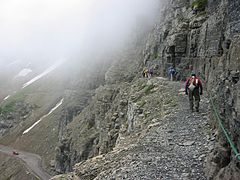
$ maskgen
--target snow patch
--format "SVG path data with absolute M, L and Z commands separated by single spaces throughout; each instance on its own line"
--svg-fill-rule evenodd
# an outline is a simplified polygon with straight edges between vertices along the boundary
M 25 68 L 21 70 L 15 77 L 22 77 L 26 76 L 33 71 L 30 69 Z
M 3 99 L 4 101 L 8 99 L 10 96 L 9 94 L 8 96 L 7 96 Z
M 42 73 L 37 76 L 26 83 L 22 86 L 22 89 L 30 85 L 39 79 L 46 75 L 54 70 L 64 62 L 64 60 L 63 60 L 56 62 L 56 63 L 47 69 Z
M 54 108 L 51 109 L 47 114 L 43 116 L 30 127 L 23 132 L 23 134 L 26 134 L 27 133 L 33 128 L 40 122 L 45 118 L 48 116 L 60 106 L 62 105 L 64 99 L 63 98 L 60 100 L 61 101 L 57 103 Z

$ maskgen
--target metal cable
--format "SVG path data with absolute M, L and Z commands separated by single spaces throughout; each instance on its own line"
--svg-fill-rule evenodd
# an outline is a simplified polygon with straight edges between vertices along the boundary
M 219 126 L 220 126 L 226 138 L 232 149 L 234 153 L 236 158 L 239 160 L 240 160 L 240 154 L 237 149 L 232 140 L 231 139 L 229 134 L 225 128 L 221 119 L 219 115 L 215 105 L 213 101 L 213 99 L 210 93 L 210 99 L 214 112 L 214 114 L 218 121 L 219 122 Z
M 219 114 L 215 105 L 211 94 L 209 93 L 211 92 L 207 93 L 209 95 L 212 107 L 214 111 L 214 114 L 216 118 L 218 121 L 219 125 L 221 128 L 225 136 L 233 151 L 235 155 L 235 158 L 239 160 L 240 162 L 240 152 L 239 154 L 238 150 L 231 139 L 231 138 L 228 132 L 225 128 Z M 201 74 L 200 76 L 204 81 L 205 79 Z

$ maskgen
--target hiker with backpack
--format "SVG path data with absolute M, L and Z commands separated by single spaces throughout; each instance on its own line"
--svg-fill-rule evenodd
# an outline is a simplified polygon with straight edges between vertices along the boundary
M 193 113 L 194 111 L 193 109 L 194 103 L 195 100 L 195 106 L 196 112 L 199 112 L 199 105 L 200 99 L 200 95 L 202 95 L 203 91 L 202 83 L 200 79 L 198 78 L 194 72 L 192 72 L 190 77 L 186 80 L 185 89 L 185 94 L 189 96 L 190 109 Z
M 142 76 L 145 78 L 149 77 L 148 76 L 148 72 L 149 74 L 148 69 L 146 66 L 144 69 L 143 67 Z
M 196 5 L 192 8 L 192 13 L 195 15 L 198 13 L 199 9 Z
M 170 66 L 168 69 L 168 74 L 170 81 L 173 81 L 174 75 L 175 77 L 176 69 L 175 71 L 174 67 Z
M 148 73 L 149 71 L 149 77 L 151 78 L 153 75 L 153 68 L 149 68 Z

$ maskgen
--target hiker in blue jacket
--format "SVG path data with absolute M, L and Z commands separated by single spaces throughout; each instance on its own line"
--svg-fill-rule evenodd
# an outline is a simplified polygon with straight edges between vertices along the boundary
M 173 77 L 175 76 L 176 71 L 172 66 L 168 68 L 168 75 L 170 80 L 173 81 Z

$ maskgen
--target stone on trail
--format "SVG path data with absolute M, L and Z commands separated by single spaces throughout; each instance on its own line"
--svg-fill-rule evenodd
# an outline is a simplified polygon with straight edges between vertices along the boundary
M 182 144 L 184 146 L 191 146 L 196 142 L 194 141 L 187 141 Z
M 186 89 L 183 88 L 179 89 L 179 92 L 185 92 L 185 90 Z

